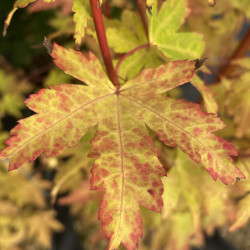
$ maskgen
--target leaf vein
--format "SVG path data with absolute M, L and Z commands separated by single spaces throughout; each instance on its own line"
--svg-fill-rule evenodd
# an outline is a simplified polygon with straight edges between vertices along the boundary
M 75 109 L 75 110 L 63 117 L 53 124 L 44 130 L 33 136 L 28 140 L 22 144 L 22 145 L 12 152 L 5 158 L 7 158 L 16 153 L 24 146 L 29 143 L 33 140 L 37 138 L 39 136 L 45 133 L 52 128 L 54 129 L 55 126 L 61 122 L 75 113 L 81 109 L 91 104 L 107 97 L 113 95 L 113 93 L 109 94 L 108 94 L 95 99 L 88 102 Z M 37 115 L 39 115 L 38 113 Z
M 128 97 L 121 94 L 121 96 L 142 107 L 145 109 L 146 109 L 153 113 L 157 116 L 166 121 L 172 124 L 178 128 L 179 129 L 183 131 L 187 134 L 193 139 L 203 146 L 203 147 L 213 155 L 220 164 L 224 166 L 224 165 L 214 152 L 201 141 L 197 139 L 197 138 L 193 136 L 187 131 L 181 127 L 173 121 L 168 119 L 160 114 L 156 111 L 149 107 L 148 107 L 144 104 L 137 101 L 133 99 Z

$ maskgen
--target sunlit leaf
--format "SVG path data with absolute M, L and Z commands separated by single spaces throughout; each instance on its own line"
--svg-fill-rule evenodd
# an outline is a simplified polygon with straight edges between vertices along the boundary
M 178 32 L 188 14 L 188 10 L 186 0 L 171 0 L 163 2 L 158 13 L 158 4 L 156 0 L 152 10 L 152 16 L 148 13 L 149 23 L 149 38 L 151 43 L 155 45 L 163 52 L 165 56 L 174 60 L 179 59 L 187 59 L 185 58 L 193 59 L 200 58 L 204 49 L 204 44 L 202 40 L 202 35 L 197 33 L 191 32 Z
M 145 124 L 157 133 L 160 140 L 168 146 L 172 147 L 177 145 L 197 163 L 201 162 L 210 173 L 214 179 L 220 178 L 225 184 L 235 182 L 236 178 L 245 178 L 238 168 L 234 165 L 229 155 L 236 155 L 237 151 L 230 143 L 211 133 L 224 127 L 220 119 L 213 114 L 202 113 L 200 105 L 185 102 L 164 97 L 161 94 L 190 80 L 194 73 L 195 61 L 175 61 L 155 68 L 143 70 L 140 74 L 125 84 L 117 91 L 104 73 L 102 67 L 93 54 L 89 52 L 89 59 L 81 53 L 73 50 L 67 50 L 55 44 L 51 55 L 54 59 L 56 64 L 66 72 L 82 81 L 88 85 L 77 85 L 63 84 L 54 86 L 49 89 L 40 90 L 38 94 L 33 94 L 25 102 L 27 106 L 37 114 L 19 121 L 18 125 L 11 131 L 11 136 L 5 143 L 9 146 L 0 152 L 1 159 L 8 158 L 10 163 L 10 170 L 18 168 L 27 161 L 34 161 L 43 151 L 47 157 L 56 155 L 61 152 L 67 147 L 75 147 L 83 135 L 92 127 L 98 124 L 97 132 L 91 142 L 93 146 L 88 156 L 96 158 L 91 171 L 91 189 L 105 192 L 100 208 L 99 215 L 106 237 L 110 238 L 109 249 L 117 248 L 121 242 L 129 249 L 135 248 L 138 244 L 138 238 L 142 236 L 142 230 L 139 204 L 156 212 L 160 212 L 163 204 L 161 198 L 163 187 L 160 177 L 166 174 L 157 158 L 158 154 L 155 146 L 147 131 Z
M 84 37 L 88 19 L 92 18 L 91 17 L 91 14 L 90 5 L 88 0 L 75 0 L 73 5 L 72 10 L 75 14 L 74 15 L 75 28 L 75 32 L 74 36 L 76 45 L 79 47 L 82 43 L 82 41 Z

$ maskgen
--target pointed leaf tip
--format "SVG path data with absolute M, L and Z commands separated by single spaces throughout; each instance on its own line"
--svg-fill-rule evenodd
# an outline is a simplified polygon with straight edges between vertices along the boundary
M 14 7 L 8 15 L 6 20 L 5 21 L 4 29 L 3 32 L 3 36 L 6 36 L 8 27 L 9 27 L 10 23 L 14 13 L 15 13 L 18 8 L 16 7 Z
M 203 58 L 201 59 L 196 59 L 195 64 L 195 70 L 199 69 L 200 68 L 201 68 L 204 63 L 208 58 Z
M 46 48 L 48 53 L 51 54 L 53 52 L 54 48 L 53 44 L 45 37 L 44 40 L 43 44 L 45 48 Z
M 146 9 L 150 16 L 153 16 L 152 11 L 152 6 L 146 6 Z

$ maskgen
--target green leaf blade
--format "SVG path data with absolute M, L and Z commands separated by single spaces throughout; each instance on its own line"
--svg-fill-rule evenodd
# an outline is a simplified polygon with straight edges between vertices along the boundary
M 155 45 L 163 52 L 165 56 L 174 60 L 189 59 L 193 59 L 200 58 L 203 52 L 204 48 L 204 44 L 202 35 L 197 33 L 188 33 L 190 32 L 183 33 L 177 32 L 181 26 L 184 22 L 188 13 L 188 9 L 186 0 L 171 0 L 163 3 L 158 13 L 157 11 L 158 7 L 158 3 L 156 2 L 152 10 L 153 16 L 148 15 L 149 19 L 149 39 L 151 44 Z

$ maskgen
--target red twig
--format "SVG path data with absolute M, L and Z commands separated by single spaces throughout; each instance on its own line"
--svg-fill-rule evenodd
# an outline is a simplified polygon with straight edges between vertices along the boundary
M 112 82 L 117 89 L 119 89 L 120 85 L 114 68 L 113 66 L 111 57 L 108 45 L 104 26 L 103 21 L 100 3 L 99 0 L 90 0 L 91 9 L 92 9 L 93 18 L 97 35 L 100 47 L 104 61 L 107 71 L 109 77 Z
M 142 45 L 141 45 L 135 48 L 127 53 L 121 57 L 116 66 L 116 72 L 118 76 L 119 69 L 121 64 L 126 58 L 130 56 L 137 51 L 144 48 L 150 47 L 150 44 L 144 44 Z
M 217 81 L 219 80 L 220 76 L 225 76 L 229 77 L 232 76 L 235 70 L 236 67 L 237 69 L 237 66 L 231 64 L 231 60 L 232 61 L 236 59 L 241 58 L 245 56 L 249 48 L 250 44 L 250 27 L 239 44 L 237 48 L 230 58 L 227 62 L 227 63 L 223 65 L 217 75 L 216 80 Z
M 136 0 L 136 1 L 138 8 L 139 12 L 143 25 L 145 32 L 145 33 L 148 39 L 148 20 L 146 14 L 146 5 L 145 0 Z

